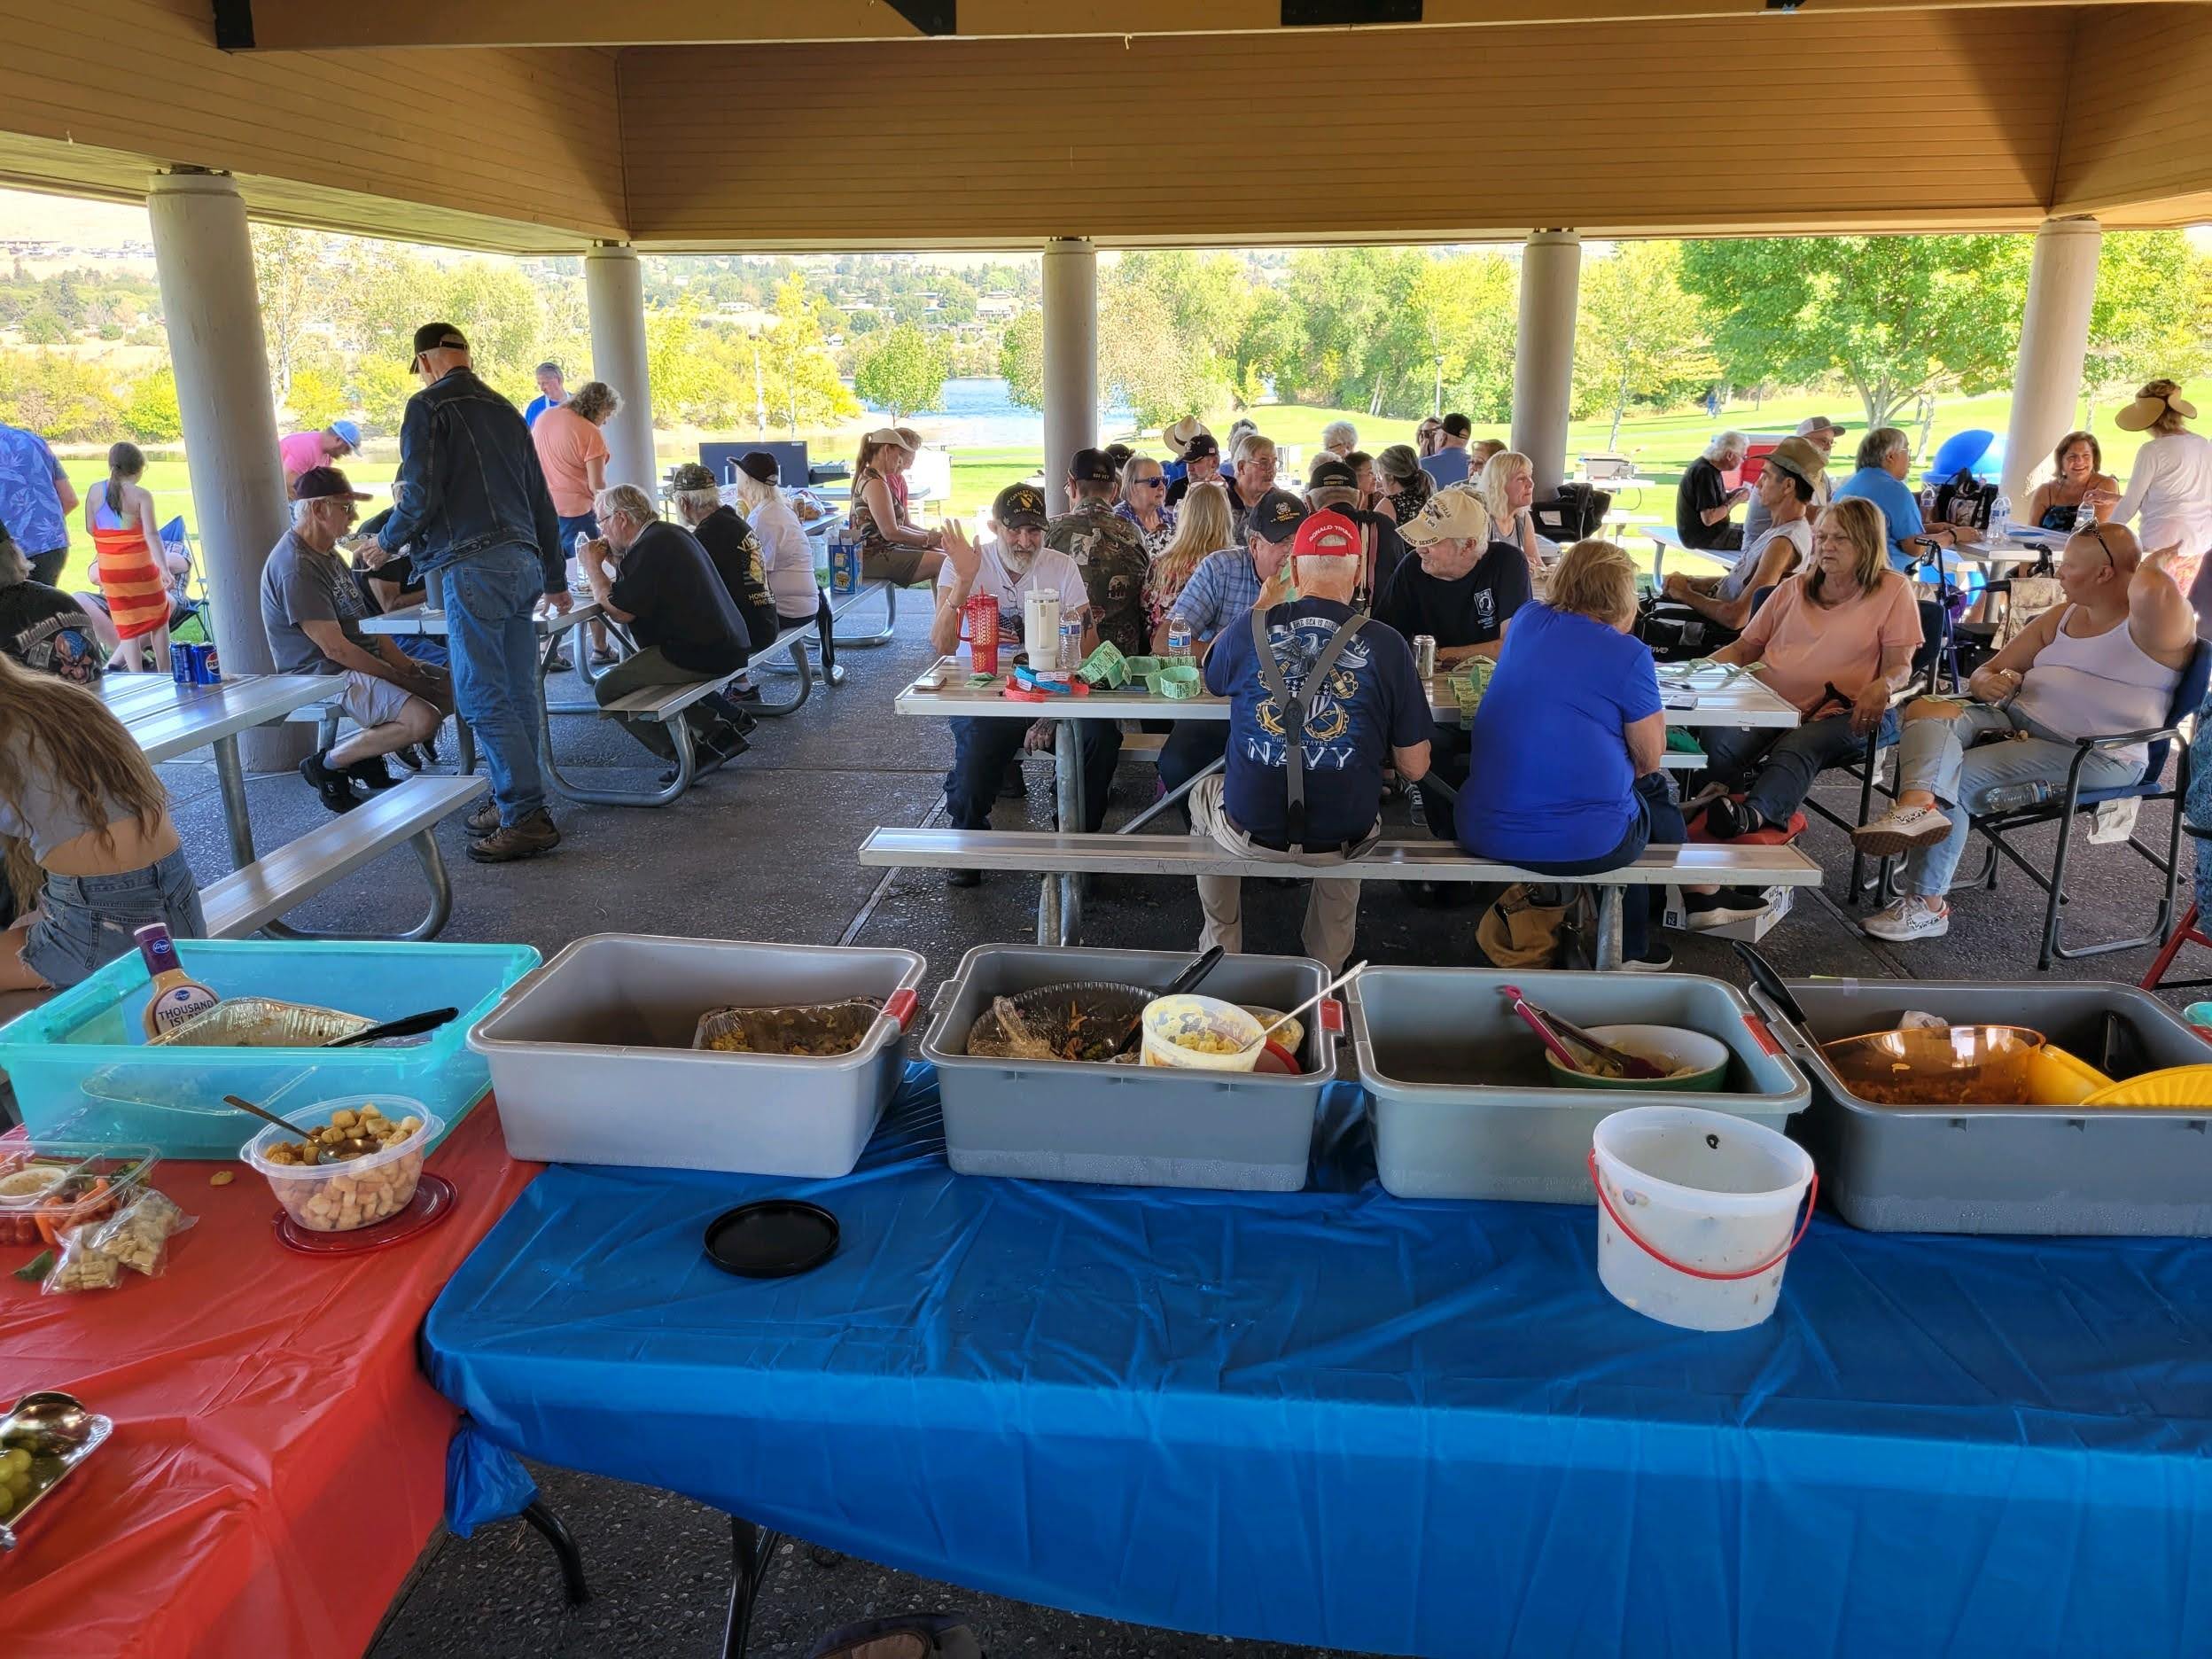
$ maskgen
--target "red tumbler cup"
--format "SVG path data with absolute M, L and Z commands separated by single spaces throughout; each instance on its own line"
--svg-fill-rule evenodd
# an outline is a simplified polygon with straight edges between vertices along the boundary
M 985 594 L 970 596 L 964 608 L 965 628 L 961 637 L 969 643 L 971 672 L 993 675 L 997 673 L 1001 614 L 996 598 Z

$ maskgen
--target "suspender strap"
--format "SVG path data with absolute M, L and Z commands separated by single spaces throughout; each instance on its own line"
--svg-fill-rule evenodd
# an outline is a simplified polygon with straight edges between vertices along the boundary
M 1338 624 L 1303 680 L 1297 694 L 1290 693 L 1270 643 L 1266 616 L 1257 606 L 1250 614 L 1257 666 L 1261 680 L 1282 713 L 1285 734 L 1288 847 L 1293 853 L 1305 853 L 1304 830 L 1305 810 L 1303 756 L 1303 736 L 1311 698 L 1325 682 L 1347 645 L 1368 619 L 1365 613 L 1357 613 Z

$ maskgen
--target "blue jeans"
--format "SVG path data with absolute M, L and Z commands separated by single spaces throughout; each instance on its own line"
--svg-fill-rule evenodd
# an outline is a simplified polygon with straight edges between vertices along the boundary
M 21 954 L 24 963 L 56 989 L 74 986 L 112 961 L 136 949 L 135 931 L 154 922 L 166 922 L 175 939 L 205 938 L 206 925 L 198 888 L 182 849 L 149 866 L 116 875 L 80 877 L 48 874 L 40 897 L 37 920 L 28 929 Z
M 431 635 L 399 635 L 393 637 L 393 643 L 405 655 L 417 662 L 442 668 L 449 668 L 451 661 L 449 650 L 445 640 Z
M 547 799 L 536 748 L 542 720 L 542 699 L 533 611 L 544 589 L 545 574 L 535 549 L 510 543 L 469 557 L 434 571 L 448 623 L 456 710 L 472 728 L 485 761 L 502 825 L 511 825 L 544 808 Z
M 1027 725 L 1016 718 L 957 718 L 951 720 L 955 758 L 945 782 L 948 814 L 955 829 L 990 830 L 990 812 L 1006 767 L 1021 751 Z M 1079 746 L 1084 781 L 1085 832 L 1096 833 L 1101 829 L 1121 745 L 1119 726 L 1112 720 L 1079 720 L 1060 723 L 1056 742 L 1075 741 Z
M 1849 714 L 1837 714 L 1810 720 L 1794 728 L 1705 728 L 1699 733 L 1707 755 L 1709 776 L 1734 791 L 1746 773 L 1755 772 L 1746 793 L 1747 804 L 1756 807 L 1770 825 L 1785 826 L 1803 802 L 1819 772 L 1863 751 L 1866 737 L 1851 730 Z M 1898 741 L 1898 716 L 1894 709 L 1884 715 L 1879 729 L 1880 742 L 1886 746 Z
M 1902 870 L 1902 891 L 1919 898 L 1942 897 L 1948 892 L 1970 834 L 1972 812 L 1986 807 L 1989 791 L 2004 785 L 2038 782 L 2050 784 L 2053 797 L 2061 797 L 2077 746 L 2009 708 L 1967 703 L 1956 719 L 1922 717 L 1906 721 L 1899 751 L 1898 789 L 1928 791 L 1951 818 L 1951 829 L 1943 842 L 1906 853 Z M 2092 752 L 2083 764 L 2080 781 L 2084 791 L 2126 787 L 2142 778 L 2143 759 L 2115 752 Z M 1982 743 L 1982 738 L 2013 739 L 2018 740 Z
M 601 527 L 594 513 L 588 511 L 577 516 L 558 516 L 557 519 L 563 554 L 565 558 L 573 561 L 575 537 L 580 534 L 595 541 L 602 536 Z
M 1664 771 L 1657 771 L 1638 778 L 1633 787 L 1638 813 L 1617 847 L 1596 858 L 1560 861 L 1516 859 L 1509 861 L 1535 873 L 1564 876 L 1598 875 L 1633 862 L 1649 845 L 1679 845 L 1686 837 L 1686 822 L 1671 782 Z M 1655 886 L 1623 888 L 1623 957 L 1634 962 L 1647 951 L 1651 930 L 1663 912 L 1665 888 Z

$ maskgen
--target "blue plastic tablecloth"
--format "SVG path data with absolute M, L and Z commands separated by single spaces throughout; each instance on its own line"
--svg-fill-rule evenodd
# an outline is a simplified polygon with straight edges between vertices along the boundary
M 855 1175 L 833 1183 L 556 1166 L 531 1185 L 453 1279 L 425 1326 L 432 1378 L 495 1444 L 555 1463 L 667 1488 L 838 1550 L 997 1593 L 1163 1626 L 1367 1650 L 1461 1655 L 2201 1655 L 2212 1639 L 2212 1244 L 2141 1240 L 2011 1241 L 1879 1236 L 1820 1219 L 1790 1265 L 1777 1316 L 1749 1333 L 1675 1332 L 1614 1304 L 1596 1281 L 1594 1211 L 1566 1206 L 1400 1202 L 1377 1188 L 1356 1088 L 1330 1094 L 1309 1190 L 1289 1196 L 1087 1187 L 955 1177 L 943 1162 L 932 1077 L 918 1068 Z M 782 1282 L 736 1280 L 704 1259 L 703 1225 L 728 1204 L 771 1193 L 814 1196 L 841 1219 L 841 1249 L 823 1268 Z

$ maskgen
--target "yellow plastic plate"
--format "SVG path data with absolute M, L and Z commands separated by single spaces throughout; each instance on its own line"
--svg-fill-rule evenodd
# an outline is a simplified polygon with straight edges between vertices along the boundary
M 2085 1103 L 2099 1091 L 2113 1087 L 2113 1079 L 2067 1051 L 2046 1043 L 2029 1054 L 2027 1075 L 2027 1104 L 2041 1106 L 2072 1106 Z
M 2097 1092 L 2080 1103 L 2089 1107 L 2141 1107 L 2212 1110 L 2212 1063 L 2170 1068 L 2138 1075 Z

